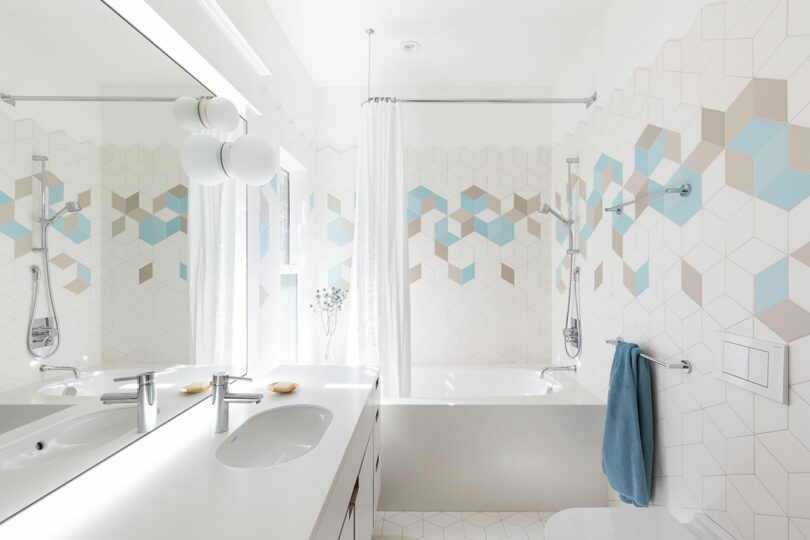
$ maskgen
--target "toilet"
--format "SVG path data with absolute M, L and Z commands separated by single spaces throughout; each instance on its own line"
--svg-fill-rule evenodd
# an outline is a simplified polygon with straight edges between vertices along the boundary
M 706 515 L 701 513 L 695 515 L 694 519 L 688 523 L 680 523 L 665 509 L 661 507 L 639 508 L 618 507 L 614 508 L 571 508 L 558 512 L 549 519 L 545 531 L 545 540 L 686 540 L 690 539 L 703 540 L 732 540 L 734 539 Z

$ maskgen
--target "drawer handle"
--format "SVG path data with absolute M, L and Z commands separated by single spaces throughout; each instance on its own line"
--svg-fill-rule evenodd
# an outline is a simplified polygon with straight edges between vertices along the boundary
M 375 468 L 375 470 L 379 471 L 380 457 L 378 454 L 376 461 Z
M 375 422 L 376 424 L 379 420 L 380 411 L 379 408 L 376 411 L 375 418 Z
M 350 508 L 353 507 L 356 501 L 358 495 L 359 487 L 359 476 L 356 480 L 350 500 Z
M 375 390 L 379 389 L 379 387 L 380 381 L 378 377 L 375 381 Z

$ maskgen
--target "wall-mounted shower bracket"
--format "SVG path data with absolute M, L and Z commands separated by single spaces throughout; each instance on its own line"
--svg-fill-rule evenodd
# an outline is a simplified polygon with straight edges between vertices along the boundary
M 605 211 L 610 212 L 623 213 L 622 207 L 635 204 L 641 201 L 647 200 L 661 196 L 676 193 L 683 197 L 689 196 L 691 192 L 691 188 L 690 184 L 684 184 L 678 187 L 673 187 L 667 188 L 663 191 L 636 198 L 636 199 L 613 206 L 605 208 Z

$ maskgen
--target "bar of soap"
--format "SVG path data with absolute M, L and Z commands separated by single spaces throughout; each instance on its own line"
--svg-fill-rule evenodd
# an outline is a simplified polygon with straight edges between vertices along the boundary
M 186 386 L 182 387 L 182 391 L 186 393 L 191 394 L 200 393 L 205 391 L 211 387 L 211 381 L 207 381 L 205 382 L 194 382 Z
M 268 388 L 274 392 L 281 393 L 288 393 L 293 391 L 299 387 L 298 383 L 287 381 L 281 381 L 277 382 L 269 383 Z

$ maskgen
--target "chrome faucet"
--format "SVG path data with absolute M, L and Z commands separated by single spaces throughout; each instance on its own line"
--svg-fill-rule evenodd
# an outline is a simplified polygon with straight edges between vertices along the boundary
M 128 393 L 106 393 L 101 395 L 100 399 L 105 405 L 114 404 L 137 403 L 137 433 L 147 433 L 156 427 L 158 410 L 157 403 L 157 395 L 155 383 L 155 371 L 149 371 L 134 376 L 117 378 L 113 379 L 114 382 L 119 382 L 133 380 L 137 380 L 138 388 L 136 392 Z
M 570 364 L 572 365 L 556 366 L 550 366 L 543 368 L 540 372 L 540 378 L 542 379 L 545 377 L 546 373 L 550 373 L 558 371 L 566 371 L 577 372 L 577 364 Z
M 69 366 L 59 366 L 46 364 L 42 364 L 38 367 L 40 372 L 53 371 L 72 371 L 75 379 L 79 379 L 81 374 L 77 368 Z
M 215 433 L 227 432 L 229 423 L 229 403 L 257 403 L 261 402 L 263 396 L 259 393 L 230 393 L 228 385 L 231 380 L 237 380 L 252 381 L 252 378 L 231 376 L 223 372 L 217 372 L 213 374 L 212 387 L 212 402 L 216 408 L 216 416 L 214 430 Z

